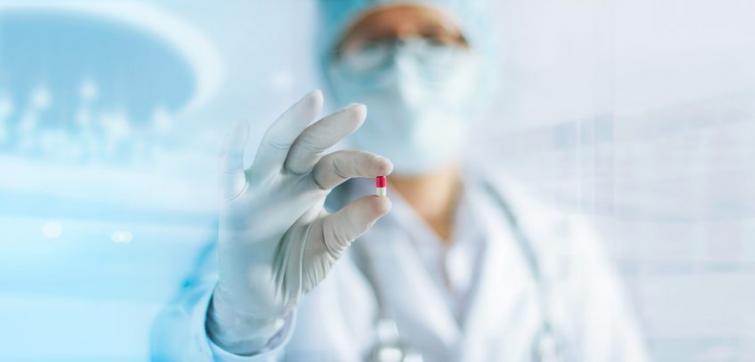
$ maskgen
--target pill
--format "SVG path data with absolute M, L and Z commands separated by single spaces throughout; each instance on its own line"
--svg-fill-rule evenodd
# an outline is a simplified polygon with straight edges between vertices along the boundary
M 377 176 L 375 180 L 376 190 L 376 195 L 379 196 L 387 196 L 387 180 L 386 176 Z

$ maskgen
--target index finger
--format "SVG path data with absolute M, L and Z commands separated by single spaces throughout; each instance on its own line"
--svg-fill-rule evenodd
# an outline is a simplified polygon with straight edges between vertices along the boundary
M 307 127 L 296 139 L 287 157 L 285 166 L 287 170 L 296 173 L 308 173 L 317 162 L 324 151 L 333 146 L 346 136 L 352 133 L 361 126 L 365 119 L 366 115 L 366 106 L 359 104 L 353 104 L 329 115 Z
M 306 95 L 280 116 L 267 130 L 257 151 L 251 170 L 256 173 L 265 174 L 282 170 L 284 162 L 291 147 L 298 136 L 315 119 L 322 109 L 323 103 L 323 96 L 321 91 L 317 90 Z

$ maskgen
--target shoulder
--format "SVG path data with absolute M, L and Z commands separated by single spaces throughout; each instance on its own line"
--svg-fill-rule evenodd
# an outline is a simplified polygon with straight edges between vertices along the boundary
M 505 175 L 488 173 L 481 176 L 484 183 L 488 184 L 497 195 L 492 196 L 502 198 L 515 219 L 518 226 L 533 250 L 543 262 L 543 267 L 554 273 L 563 274 L 569 269 L 580 268 L 606 268 L 608 256 L 603 241 L 593 224 L 591 215 L 573 209 L 569 209 L 555 202 L 525 183 Z
M 511 206 L 538 259 L 544 278 L 544 285 L 552 299 L 547 302 L 554 323 L 574 339 L 589 342 L 591 346 L 583 350 L 584 344 L 575 343 L 580 360 L 644 360 L 644 348 L 634 316 L 623 286 L 604 243 L 605 239 L 597 232 L 593 224 L 594 215 L 567 209 L 547 201 L 524 184 L 506 177 L 488 178 Z

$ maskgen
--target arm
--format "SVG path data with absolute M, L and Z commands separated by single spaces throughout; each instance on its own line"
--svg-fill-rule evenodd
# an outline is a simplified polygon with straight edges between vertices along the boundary
M 645 342 L 636 318 L 635 313 L 618 273 L 615 269 L 599 237 L 587 223 L 577 223 L 575 229 L 577 238 L 574 264 L 578 266 L 572 278 L 583 281 L 578 289 L 580 297 L 576 300 L 581 304 L 577 309 L 581 311 L 582 328 L 578 335 L 582 336 L 579 348 L 580 361 L 608 361 L 644 362 L 650 360 L 646 350 Z
M 372 177 L 389 174 L 393 166 L 386 159 L 366 152 L 345 150 L 323 155 L 325 151 L 361 126 L 366 116 L 366 108 L 362 105 L 352 105 L 316 121 L 323 104 L 322 93 L 312 92 L 290 108 L 266 131 L 251 167 L 245 168 L 243 160 L 248 130 L 242 125 L 229 137 L 223 157 L 221 177 L 222 197 L 217 244 L 217 276 L 186 285 L 174 308 L 167 313 L 171 327 L 156 333 L 178 342 L 176 356 L 192 356 L 181 360 L 271 360 L 280 351 L 292 329 L 294 310 L 301 297 L 317 286 L 354 240 L 367 230 L 390 209 L 390 201 L 386 197 L 367 196 L 353 201 L 335 213 L 328 213 L 323 206 L 326 197 L 332 189 L 352 177 Z
M 217 283 L 216 243 L 213 241 L 201 249 L 195 263 L 195 268 L 182 284 L 175 297 L 160 313 L 153 323 L 150 338 L 150 360 L 163 362 L 176 361 L 279 361 L 285 346 L 293 331 L 294 313 L 285 319 L 283 327 L 271 336 L 265 349 L 246 357 L 232 354 L 217 346 L 208 335 L 206 324 L 212 314 L 211 307 L 212 295 Z

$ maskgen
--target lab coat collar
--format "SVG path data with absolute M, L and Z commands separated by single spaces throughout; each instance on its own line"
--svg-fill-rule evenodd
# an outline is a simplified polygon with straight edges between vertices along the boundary
M 427 238 L 437 239 L 430 229 L 411 209 L 398 193 L 394 192 L 388 194 L 394 205 L 390 214 L 377 222 L 373 228 L 359 240 L 374 259 L 376 275 L 390 313 L 396 320 L 400 333 L 403 329 L 407 335 L 424 339 L 412 342 L 421 345 L 437 346 L 444 345 L 451 351 L 460 339 L 461 331 L 446 301 L 446 296 L 437 287 L 437 276 L 431 275 L 416 248 L 424 246 L 419 244 L 433 242 Z M 352 199 L 371 191 L 361 179 L 350 183 L 346 191 L 347 199 Z M 418 330 L 422 333 L 409 333 L 408 330 Z
M 474 216 L 478 230 L 482 232 L 486 240 L 477 280 L 471 290 L 465 315 L 460 326 L 449 308 L 444 295 L 422 262 L 405 229 L 396 227 L 395 220 L 381 220 L 362 240 L 376 262 L 377 278 L 383 283 L 381 288 L 400 329 L 417 330 L 422 333 L 406 333 L 418 339 L 410 342 L 418 344 L 418 347 L 445 345 L 449 354 L 462 356 L 475 351 L 477 343 L 481 343 L 485 335 L 490 336 L 493 329 L 499 330 L 516 316 L 530 296 L 533 284 L 529 270 L 513 237 L 505 215 L 475 178 L 466 181 L 463 203 L 470 208 L 466 213 Z M 390 195 L 400 211 L 405 206 L 399 195 Z M 356 194 L 364 193 L 366 188 L 351 189 Z M 392 217 L 404 217 L 405 212 L 397 212 Z M 389 281 L 390 287 L 384 287 Z M 467 219 L 461 222 L 471 222 Z

